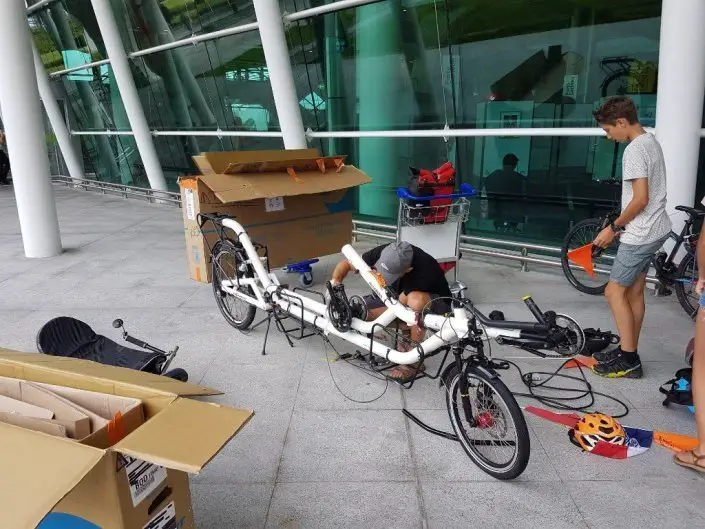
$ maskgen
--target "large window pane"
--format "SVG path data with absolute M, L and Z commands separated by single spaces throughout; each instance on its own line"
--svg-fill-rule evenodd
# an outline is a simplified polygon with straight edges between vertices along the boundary
M 194 35 L 207 33 L 256 21 L 252 0 L 117 0 L 117 4 L 122 4 L 122 9 L 115 7 L 116 11 L 126 12 L 129 17 L 129 38 L 127 44 L 129 51 L 145 49 L 176 40 L 180 40 Z
M 661 0 L 627 0 L 616 3 L 603 0 L 508 0 L 489 2 L 474 0 L 422 1 L 390 0 L 299 21 L 286 31 L 304 123 L 314 130 L 385 130 L 454 127 L 462 128 L 595 127 L 591 112 L 609 96 L 625 93 L 635 100 L 644 125 L 654 125 Z M 603 138 L 570 138 L 514 137 L 509 129 L 506 136 L 455 140 L 397 140 L 386 138 L 364 138 L 354 141 L 328 140 L 317 143 L 326 153 L 349 153 L 375 181 L 359 190 L 359 213 L 393 220 L 396 215 L 394 188 L 407 182 L 407 165 L 436 165 L 448 159 L 457 165 L 461 180 L 475 184 L 484 194 L 481 210 L 475 211 L 467 229 L 492 236 L 497 230 L 557 242 L 573 221 L 611 206 L 616 191 L 610 181 L 621 177 L 621 148 Z M 513 183 L 495 177 L 510 153 L 518 159 Z M 281 0 L 289 12 L 320 4 L 319 0 L 308 2 Z M 512 219 L 495 223 L 493 217 L 509 209 Z M 500 202 L 511 203 L 511 207 L 495 208 Z
M 77 2 L 68 2 L 75 5 L 68 8 L 65 1 L 57 1 L 29 16 L 29 23 L 34 40 L 46 69 L 50 73 L 103 59 L 107 57 L 94 14 L 89 1 L 85 4 Z M 80 70 L 72 74 L 77 77 L 88 73 L 84 70 Z
M 138 87 L 144 110 L 151 128 L 163 130 L 217 130 L 277 131 L 278 127 L 276 112 L 268 74 L 258 32 L 253 32 L 223 38 L 196 45 L 143 56 L 134 61 L 135 69 L 141 72 L 143 81 Z

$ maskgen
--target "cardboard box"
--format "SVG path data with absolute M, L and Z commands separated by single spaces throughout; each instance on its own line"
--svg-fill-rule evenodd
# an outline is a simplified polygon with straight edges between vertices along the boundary
M 211 152 L 192 157 L 202 173 L 198 176 L 180 178 L 180 183 L 188 261 L 191 278 L 197 281 L 211 282 L 211 261 L 209 250 L 218 240 L 218 236 L 210 223 L 204 227 L 205 236 L 200 230 L 197 219 L 199 213 L 221 213 L 233 216 L 244 226 L 252 239 L 268 248 L 269 266 L 273 268 L 339 252 L 352 238 L 353 189 L 372 180 L 356 167 L 342 164 L 343 157 L 322 158 L 316 149 L 300 150 L 264 151 Z
M 51 391 L 96 415 L 105 416 L 121 408 L 120 398 L 140 402 L 141 414 L 130 413 L 116 417 L 105 426 L 79 441 L 58 437 L 17 425 L 0 422 L 0 527 L 18 529 L 54 529 L 70 527 L 92 529 L 192 529 L 194 525 L 187 473 L 198 473 L 249 420 L 254 413 L 190 399 L 185 397 L 220 394 L 214 390 L 146 373 L 81 360 L 0 349 L 0 376 L 24 383 L 33 383 L 47 391 Z M 98 393 L 104 397 L 84 394 L 80 390 Z

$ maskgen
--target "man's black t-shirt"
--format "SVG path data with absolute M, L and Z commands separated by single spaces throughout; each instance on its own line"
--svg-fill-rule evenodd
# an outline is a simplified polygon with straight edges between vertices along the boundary
M 412 245 L 413 254 L 410 271 L 389 287 L 397 294 L 408 294 L 414 291 L 424 292 L 430 294 L 435 294 L 441 297 L 451 297 L 450 289 L 444 273 L 439 264 L 434 258 L 419 248 Z M 361 257 L 369 267 L 374 267 L 378 260 L 382 251 L 387 245 L 383 244 L 366 252 Z

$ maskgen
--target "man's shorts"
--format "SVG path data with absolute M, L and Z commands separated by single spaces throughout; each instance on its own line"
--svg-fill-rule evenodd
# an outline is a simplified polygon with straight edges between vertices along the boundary
M 640 274 L 648 272 L 653 255 L 663 246 L 664 242 L 668 239 L 668 235 L 654 242 L 642 245 L 633 245 L 620 243 L 610 275 L 610 281 L 618 284 L 624 287 L 629 287 L 633 285 Z
M 441 298 L 438 294 L 433 294 L 429 294 L 431 298 L 430 309 L 431 314 L 444 315 L 452 311 L 448 298 Z M 383 307 L 385 306 L 381 299 L 375 294 L 370 294 L 363 297 L 368 310 L 368 311 Z

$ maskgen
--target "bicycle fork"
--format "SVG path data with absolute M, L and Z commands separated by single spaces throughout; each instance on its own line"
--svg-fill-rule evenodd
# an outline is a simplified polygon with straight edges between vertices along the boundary
M 462 357 L 463 349 L 459 347 L 455 347 L 453 351 L 456 366 L 459 378 L 459 387 L 462 405 L 466 420 L 467 420 L 470 425 L 475 426 L 475 421 L 469 396 L 469 386 Z

